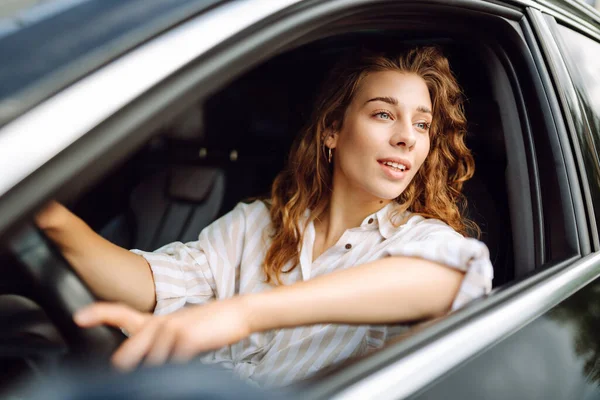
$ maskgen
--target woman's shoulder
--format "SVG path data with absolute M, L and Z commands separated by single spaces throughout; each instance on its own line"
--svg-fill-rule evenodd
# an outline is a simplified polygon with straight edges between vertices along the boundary
M 235 206 L 231 212 L 235 216 L 239 217 L 257 219 L 270 218 L 270 205 L 268 204 L 268 200 L 258 199 L 248 199 L 240 202 Z
M 463 238 L 463 236 L 442 220 L 436 218 L 426 217 L 420 214 L 412 213 L 407 212 L 404 217 L 402 223 L 394 229 L 394 236 L 410 237 L 414 240 L 420 240 L 433 237 L 434 236 L 444 236 L 458 238 Z
M 265 227 L 270 222 L 270 214 L 268 209 L 264 203 L 261 200 L 243 201 L 236 204 L 231 210 L 214 221 L 200 233 L 206 235 L 211 235 L 215 230 L 224 232 L 235 231 L 241 232 L 242 230 L 246 234 L 253 234 L 258 229 Z

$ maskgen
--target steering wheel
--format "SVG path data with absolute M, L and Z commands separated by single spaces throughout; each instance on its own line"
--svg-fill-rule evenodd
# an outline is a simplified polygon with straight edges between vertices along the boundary
M 109 357 L 114 351 L 126 338 L 120 330 L 105 326 L 84 329 L 75 324 L 72 317 L 75 311 L 98 300 L 86 285 L 78 276 L 57 248 L 35 227 L 31 224 L 26 224 L 21 229 L 11 236 L 8 246 L 21 264 L 27 280 L 32 284 L 33 290 L 32 294 L 45 311 L 48 317 L 58 329 L 73 351 L 72 356 L 79 361 L 93 361 L 97 364 L 108 363 Z

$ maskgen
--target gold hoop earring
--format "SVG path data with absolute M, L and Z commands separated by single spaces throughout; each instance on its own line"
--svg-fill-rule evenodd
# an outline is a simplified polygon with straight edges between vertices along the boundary
M 332 159 L 332 152 L 331 148 L 328 148 L 328 163 L 331 163 Z

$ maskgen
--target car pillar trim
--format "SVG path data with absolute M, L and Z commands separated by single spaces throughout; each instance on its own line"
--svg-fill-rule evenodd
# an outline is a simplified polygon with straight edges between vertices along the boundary
M 546 55 L 546 62 L 549 74 L 556 88 L 557 100 L 561 103 L 563 110 L 569 110 L 558 117 L 563 119 L 568 129 L 574 159 L 580 171 L 586 171 L 586 165 L 577 132 L 575 121 L 581 121 L 585 120 L 571 77 L 557 43 L 554 39 L 554 35 L 542 13 L 536 10 L 527 10 L 533 27 L 537 32 L 538 40 Z M 586 173 L 581 173 L 569 178 L 576 182 L 581 179 L 581 185 L 574 184 L 569 186 L 574 189 L 581 186 L 581 193 L 587 215 L 580 215 L 576 223 L 583 229 L 587 229 L 587 221 L 596 221 L 593 200 L 588 179 Z M 597 229 L 594 225 L 590 229 L 590 238 L 593 248 L 599 248 L 600 246 Z M 590 249 L 590 244 L 582 241 L 580 236 L 581 250 L 585 255 Z M 561 85 L 560 82 L 568 82 L 568 85 Z M 569 148 L 568 144 L 564 147 Z

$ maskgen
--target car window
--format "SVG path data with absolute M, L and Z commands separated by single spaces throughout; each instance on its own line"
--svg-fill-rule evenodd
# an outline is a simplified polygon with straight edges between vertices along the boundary
M 574 85 L 579 94 L 584 100 L 585 113 L 592 128 L 597 135 L 600 135 L 600 76 L 598 73 L 600 70 L 600 43 L 588 37 L 562 25 L 558 25 L 558 31 L 560 38 L 560 43 L 564 53 L 567 55 L 566 60 L 568 69 L 571 73 Z
M 583 117 L 587 120 L 588 140 L 592 140 L 590 152 L 586 152 L 587 157 L 597 157 L 591 165 L 596 165 L 600 162 L 597 155 L 600 148 L 600 74 L 600 43 L 564 25 L 557 24 L 554 33 L 565 60 L 573 85 L 582 105 Z M 596 169 L 588 167 L 586 171 L 592 185 L 600 179 L 597 175 Z M 597 193 L 593 193 L 595 208 L 599 208 L 600 200 Z M 596 209 L 596 223 L 600 222 L 600 216 Z M 585 125 L 585 121 L 579 121 Z
M 41 0 L 39 1 L 31 0 L 25 1 L 11 1 L 0 4 L 0 37 L 10 34 L 10 33 L 24 28 L 40 21 L 58 14 L 88 0 Z
M 159 0 L 132 0 L 113 2 L 98 0 L 39 0 L 34 7 L 31 1 L 0 3 L 0 52 L 2 59 L 0 67 L 0 126 L 12 119 L 40 101 L 122 53 L 134 47 L 179 21 L 181 14 L 191 11 L 202 12 L 212 6 L 220 0 L 174 0 L 166 2 Z

